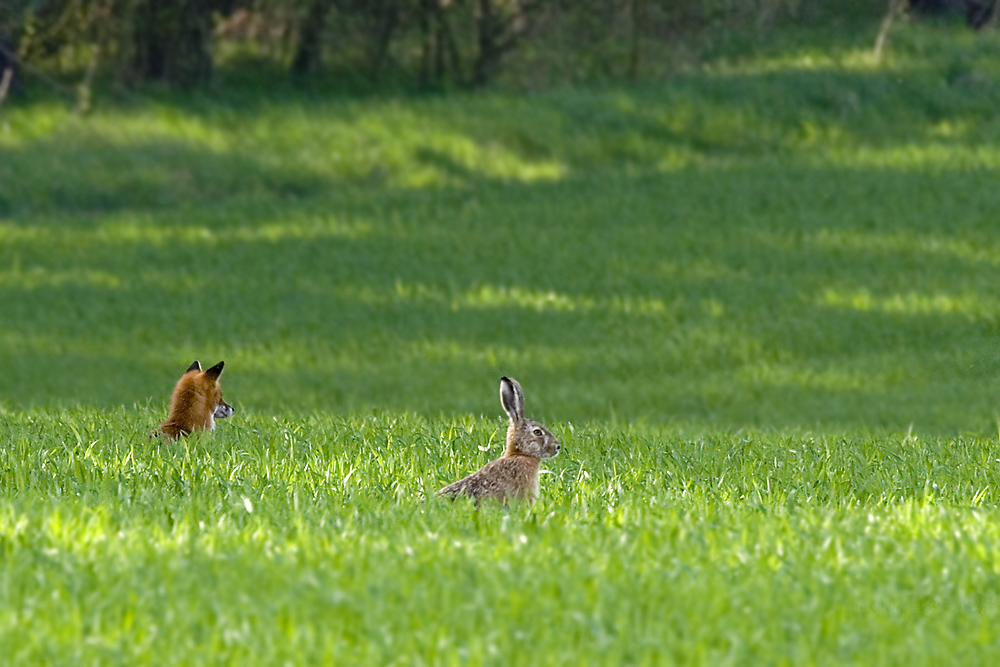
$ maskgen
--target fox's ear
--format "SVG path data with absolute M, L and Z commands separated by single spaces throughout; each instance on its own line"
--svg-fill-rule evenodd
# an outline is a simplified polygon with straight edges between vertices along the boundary
M 195 359 L 189 367 L 188 367 L 186 372 L 197 371 L 201 372 L 202 368 L 199 361 Z
M 222 374 L 225 362 L 221 360 L 219 363 L 205 371 L 205 374 L 210 377 L 217 379 Z

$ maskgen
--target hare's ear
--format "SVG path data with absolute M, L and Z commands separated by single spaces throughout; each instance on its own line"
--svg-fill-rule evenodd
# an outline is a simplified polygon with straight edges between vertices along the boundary
M 199 361 L 195 359 L 185 372 L 198 371 L 198 372 L 203 371 Z
M 210 377 L 216 379 L 222 374 L 224 366 L 225 361 L 220 361 L 220 362 L 206 371 L 206 375 Z
M 524 398 L 523 391 L 520 385 L 516 380 L 506 377 L 502 377 L 500 384 L 500 394 L 502 405 L 507 414 L 512 422 L 521 422 L 524 418 Z

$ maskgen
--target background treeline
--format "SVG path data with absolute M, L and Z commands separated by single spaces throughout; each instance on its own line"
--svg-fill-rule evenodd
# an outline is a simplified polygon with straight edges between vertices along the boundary
M 849 22 L 876 26 L 904 13 L 950 15 L 976 29 L 991 28 L 997 22 L 999 0 L 629 0 L 0 0 L 0 69 L 4 92 L 33 73 L 81 76 L 87 85 L 96 77 L 127 85 L 158 81 L 180 89 L 212 82 L 220 63 L 237 68 L 278 67 L 293 76 L 319 72 L 384 85 L 400 83 L 425 87 L 478 87 L 504 74 L 531 88 L 557 81 L 629 78 L 667 74 L 731 43 L 761 40 L 788 26 L 810 27 Z

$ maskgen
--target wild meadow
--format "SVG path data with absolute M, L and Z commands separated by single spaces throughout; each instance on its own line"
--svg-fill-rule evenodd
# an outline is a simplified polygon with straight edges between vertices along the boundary
M 817 50 L 791 42 L 651 83 L 449 95 L 355 94 L 320 86 L 234 82 L 197 94 L 108 94 L 82 117 L 58 97 L 36 94 L 0 107 L 0 652 L 12 664 L 701 664 L 988 663 L 1000 652 L 1000 443 L 998 399 L 1000 307 L 1000 43 L 996 36 L 916 24 L 894 34 L 892 52 L 876 63 L 867 36 Z M 433 492 L 502 453 L 504 426 L 496 385 L 503 374 L 525 386 L 527 413 L 562 439 L 563 453 L 544 463 L 539 503 L 507 508 L 440 501 Z M 237 412 L 213 432 L 168 445 L 146 437 L 163 418 L 172 385 L 192 360 L 227 363 L 221 384 Z

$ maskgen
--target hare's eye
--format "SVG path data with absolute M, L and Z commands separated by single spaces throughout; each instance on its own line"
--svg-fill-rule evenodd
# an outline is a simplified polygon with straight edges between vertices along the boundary
M 537 436 L 541 436 L 542 434 L 542 430 L 538 428 L 535 428 L 533 431 L 534 435 Z

